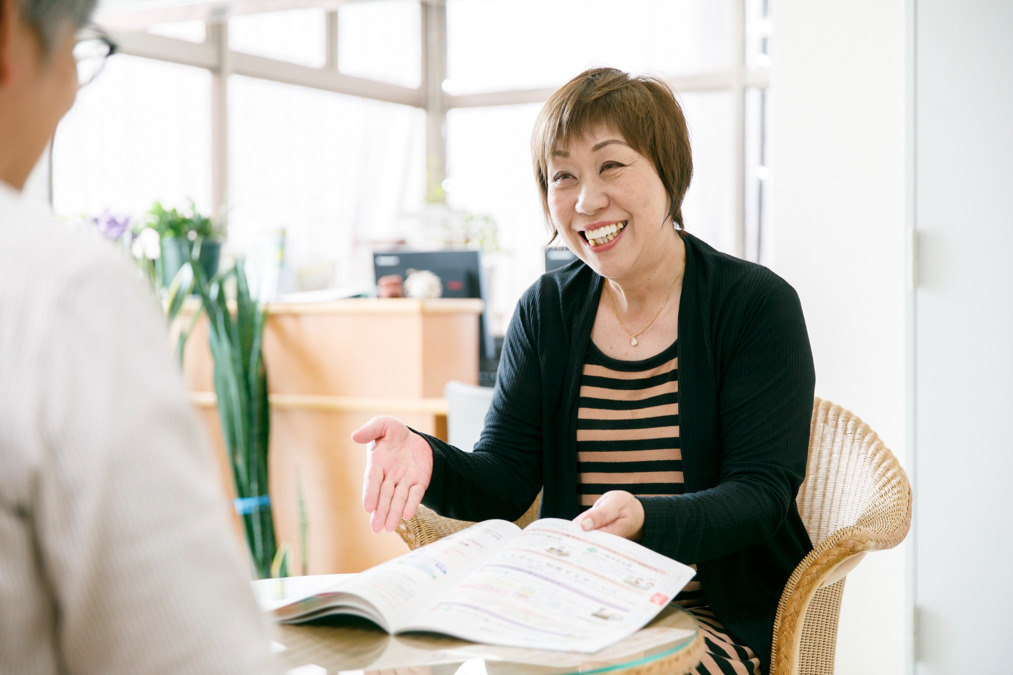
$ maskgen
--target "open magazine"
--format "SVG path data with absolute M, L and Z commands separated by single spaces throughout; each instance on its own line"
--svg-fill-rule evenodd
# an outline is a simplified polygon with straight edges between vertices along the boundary
M 621 537 L 594 531 L 586 532 L 567 520 L 541 519 L 522 530 L 512 523 L 498 520 L 485 521 L 361 573 L 341 578 L 334 585 L 272 609 L 278 621 L 295 624 L 328 615 L 345 614 L 368 618 L 391 634 L 415 631 L 440 633 L 476 642 L 528 648 L 596 652 L 636 632 L 666 606 L 694 575 L 693 569 Z

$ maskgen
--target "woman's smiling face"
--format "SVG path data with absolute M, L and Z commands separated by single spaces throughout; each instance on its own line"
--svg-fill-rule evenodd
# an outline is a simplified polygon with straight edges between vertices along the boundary
M 580 137 L 556 146 L 547 164 L 547 200 L 552 223 L 564 243 L 580 258 L 602 276 L 619 281 L 640 269 L 659 263 L 661 254 L 669 249 L 671 238 L 676 236 L 670 218 L 671 201 L 657 172 L 650 160 L 629 146 L 621 134 L 601 124 Z

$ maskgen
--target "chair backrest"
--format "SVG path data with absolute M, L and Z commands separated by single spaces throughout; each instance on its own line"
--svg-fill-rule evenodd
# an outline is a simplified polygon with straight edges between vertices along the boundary
M 484 425 L 485 416 L 491 403 L 494 388 L 475 386 L 452 380 L 445 385 L 444 394 L 448 406 L 447 421 L 448 443 L 469 453 L 479 438 Z
M 910 500 L 902 498 L 911 492 L 907 479 L 893 454 L 885 447 L 876 433 L 856 415 L 841 407 L 817 398 L 814 403 L 806 477 L 797 495 L 797 506 L 815 547 L 832 533 L 847 526 L 864 525 L 876 531 L 900 522 L 910 510 Z M 896 540 L 893 546 L 905 537 L 906 527 Z
M 775 622 L 771 675 L 822 674 L 833 673 L 838 619 L 845 577 L 867 551 L 891 548 L 904 539 L 910 526 L 912 503 L 910 485 L 897 460 L 868 426 L 852 413 L 818 397 L 814 402 L 806 477 L 797 495 L 797 505 L 814 547 L 813 551 L 799 564 L 786 585 L 781 598 Z

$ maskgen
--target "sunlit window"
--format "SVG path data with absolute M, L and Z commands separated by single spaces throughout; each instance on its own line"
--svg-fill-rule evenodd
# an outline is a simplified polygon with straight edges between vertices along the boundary
M 445 186 L 448 204 L 464 216 L 490 216 L 496 225 L 498 258 L 507 262 L 490 266 L 487 277 L 490 286 L 491 328 L 494 334 L 503 334 L 519 294 L 543 272 L 543 251 L 549 237 L 531 167 L 530 152 L 531 131 L 541 104 L 496 107 L 464 108 L 449 111 L 447 124 L 448 171 Z
M 454 94 L 493 90 L 556 87 L 590 66 L 608 65 L 635 72 L 652 72 L 671 76 L 727 68 L 732 65 L 731 40 L 727 38 L 732 22 L 732 0 L 630 0 L 620 3 L 609 0 L 447 0 L 448 63 L 448 90 Z
M 423 110 L 250 78 L 234 76 L 230 83 L 230 151 L 229 228 L 235 249 L 242 250 L 263 232 L 284 228 L 286 256 L 290 274 L 310 273 L 340 287 L 372 281 L 371 244 L 400 236 L 399 225 L 405 214 L 418 210 L 424 197 L 424 114 Z
M 324 65 L 326 56 L 325 47 L 324 10 L 305 9 L 241 15 L 231 18 L 228 23 L 230 47 L 237 51 L 308 66 L 318 67 Z
M 421 6 L 415 0 L 386 0 L 382 2 L 363 2 L 343 4 L 338 9 L 338 68 L 345 74 L 411 87 L 418 87 L 421 83 Z
M 734 207 L 735 170 L 733 161 L 734 141 L 732 136 L 734 108 L 731 94 L 724 92 L 708 93 L 684 93 L 679 95 L 687 119 L 693 155 L 694 174 L 683 205 L 683 216 L 686 229 L 721 250 L 734 251 L 736 229 Z
M 764 224 L 770 222 L 770 202 L 769 159 L 771 155 L 769 126 L 770 122 L 770 98 L 764 90 L 752 88 L 746 91 L 745 100 L 746 111 L 745 146 L 745 254 L 748 259 L 770 264 L 771 258 L 769 228 L 765 228 Z
M 197 43 L 204 42 L 206 38 L 206 25 L 203 21 L 197 20 L 189 20 L 176 22 L 156 24 L 149 27 L 148 32 L 154 34 Z
M 303 267 L 316 270 L 313 285 L 366 287 L 374 281 L 369 250 L 401 241 L 422 246 L 444 246 L 458 235 L 440 230 L 446 218 L 478 218 L 495 225 L 495 240 L 487 240 L 493 331 L 501 334 L 520 294 L 542 273 L 547 233 L 531 170 L 529 136 L 543 96 L 588 67 L 604 64 L 670 81 L 685 108 L 694 154 L 695 173 L 683 210 L 687 229 L 722 250 L 763 261 L 767 212 L 768 98 L 764 75 L 770 63 L 770 0 L 446 0 L 445 8 L 412 0 L 362 0 L 263 13 L 241 13 L 153 25 L 128 40 L 96 82 L 80 91 L 78 104 L 62 124 L 54 146 L 52 180 L 55 209 L 65 215 L 93 214 L 105 209 L 140 214 L 156 199 L 172 204 L 193 198 L 201 210 L 214 211 L 220 199 L 229 211 L 230 250 L 241 254 L 262 233 L 284 229 L 289 289 L 303 286 L 294 275 Z M 445 125 L 427 125 L 428 103 L 424 63 L 441 64 L 445 44 Z M 219 20 L 225 20 L 232 57 L 216 65 L 217 52 L 201 45 Z M 212 106 L 214 91 L 225 92 L 224 106 Z M 212 166 L 223 180 L 212 185 Z
M 211 208 L 210 72 L 202 69 L 122 55 L 113 56 L 97 80 L 80 91 L 75 106 L 60 124 L 54 145 L 53 176 L 54 211 L 65 216 L 95 215 L 106 209 L 140 215 L 157 199 L 172 205 L 191 198 L 205 211 Z

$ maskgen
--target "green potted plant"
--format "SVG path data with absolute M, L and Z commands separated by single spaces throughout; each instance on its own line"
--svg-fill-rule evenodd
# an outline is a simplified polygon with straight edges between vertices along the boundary
M 251 295 L 242 259 L 209 279 L 191 255 L 167 290 L 166 311 L 171 320 L 184 320 L 177 345 L 177 353 L 181 366 L 186 343 L 201 315 L 207 315 L 210 349 L 213 360 L 213 375 L 219 421 L 236 495 L 234 507 L 242 522 L 252 568 L 259 578 L 288 576 L 292 546 L 287 542 L 277 543 L 269 487 L 270 410 L 267 392 L 268 384 L 262 344 L 268 310 Z M 308 574 L 308 519 L 301 482 L 297 477 L 297 502 L 302 575 Z M 199 297 L 196 311 L 188 315 L 179 314 L 190 292 Z
M 142 219 L 143 227 L 154 230 L 159 236 L 161 254 L 156 264 L 156 280 L 160 288 L 167 289 L 181 267 L 195 254 L 207 280 L 215 276 L 218 268 L 221 250 L 221 238 L 219 229 L 210 217 L 200 213 L 192 200 L 181 210 L 176 208 L 166 209 L 160 201 L 156 201 Z
M 191 256 L 170 292 L 169 304 L 174 306 L 192 283 L 200 299 L 200 307 L 181 337 L 180 351 L 200 313 L 207 314 L 218 413 L 237 497 L 234 507 L 241 518 L 252 564 L 258 577 L 287 576 L 287 546 L 279 552 L 276 540 L 268 484 L 268 446 L 270 422 L 267 388 L 267 377 L 262 348 L 266 311 L 251 296 L 241 259 L 231 268 L 209 278 Z M 226 294 L 226 286 L 232 286 L 234 293 Z

